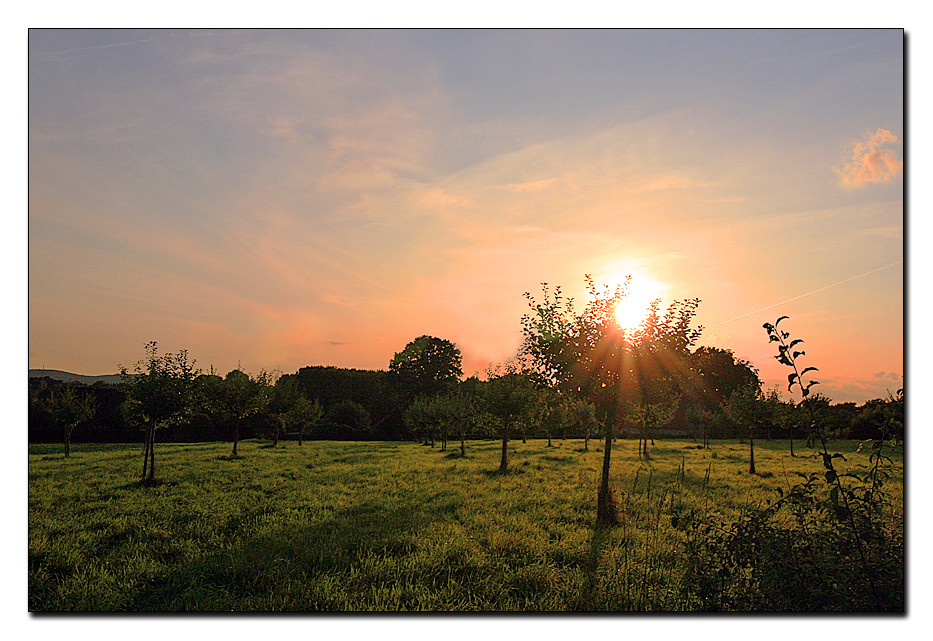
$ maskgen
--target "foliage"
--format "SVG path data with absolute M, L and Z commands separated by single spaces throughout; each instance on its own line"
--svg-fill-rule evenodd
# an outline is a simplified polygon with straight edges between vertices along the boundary
M 316 425 L 323 416 L 324 412 L 322 406 L 316 399 L 313 401 L 302 395 L 297 378 L 282 376 L 276 382 L 273 388 L 268 409 L 274 420 L 276 425 L 274 437 L 274 446 L 278 442 L 280 433 L 288 434 L 292 433 L 296 434 L 300 445 L 304 439 L 305 430 Z
M 79 393 L 73 385 L 66 385 L 60 392 L 51 394 L 47 407 L 51 420 L 62 429 L 64 444 L 64 457 L 70 457 L 70 446 L 72 434 L 76 427 L 87 421 L 94 416 L 97 406 L 95 398 L 87 393 Z
M 737 390 L 761 385 L 758 372 L 748 361 L 737 357 L 731 350 L 707 346 L 700 346 L 689 357 L 690 366 L 697 374 L 698 383 L 694 399 L 699 407 L 709 411 L 714 410 Z
M 369 414 L 363 406 L 353 401 L 347 400 L 335 404 L 326 409 L 325 415 L 326 419 L 332 423 L 344 426 L 352 430 L 361 431 L 369 430 L 371 425 Z
M 389 371 L 396 379 L 401 387 L 410 394 L 419 393 L 434 394 L 451 388 L 462 376 L 461 362 L 462 358 L 459 348 L 448 340 L 426 335 L 422 335 L 409 342 L 402 351 L 395 354 L 389 364 Z
M 445 451 L 448 437 L 455 434 L 463 441 L 468 433 L 473 431 L 476 412 L 473 396 L 461 390 L 430 396 L 421 396 L 415 399 L 404 412 L 404 419 L 407 427 L 417 436 L 423 438 L 425 442 L 433 442 L 434 434 L 440 435 L 442 442 L 441 451 Z M 462 447 L 462 454 L 465 454 L 465 447 Z
M 488 379 L 482 387 L 480 398 L 489 423 L 502 439 L 502 446 L 499 471 L 505 473 L 509 466 L 508 442 L 514 432 L 533 424 L 540 399 L 539 381 L 533 373 L 522 371 L 514 364 L 507 364 L 498 371 L 490 371 Z
M 604 462 L 598 496 L 598 514 L 606 523 L 615 523 L 617 519 L 609 486 L 612 439 L 627 410 L 637 407 L 642 414 L 650 407 L 659 409 L 680 393 L 693 391 L 695 376 L 688 363 L 689 351 L 703 329 L 691 327 L 700 299 L 673 301 L 662 316 L 657 300 L 650 305 L 645 321 L 634 331 L 626 331 L 615 322 L 616 310 L 627 294 L 631 278 L 613 288 L 606 285 L 600 286 L 587 274 L 588 303 L 580 313 L 574 314 L 572 301 L 564 304 L 559 287 L 551 299 L 547 284 L 543 284 L 543 300 L 539 302 L 526 292 L 529 307 L 534 311 L 522 317 L 523 343 L 519 354 L 530 362 L 530 368 L 557 390 L 577 395 L 593 404 L 605 431 Z
M 129 421 L 141 427 L 145 434 L 144 461 L 142 475 L 143 481 L 152 482 L 155 478 L 155 458 L 154 447 L 157 430 L 185 421 L 191 416 L 194 403 L 194 380 L 201 372 L 195 368 L 195 361 L 189 361 L 186 350 L 159 356 L 157 342 L 151 341 L 144 346 L 146 357 L 135 364 L 132 376 L 124 366 L 120 368 L 126 395 L 123 407 Z
M 842 453 L 829 453 L 820 410 L 829 406 L 829 400 L 810 391 L 819 381 L 806 380 L 805 375 L 818 369 L 814 367 L 799 368 L 797 361 L 806 353 L 794 348 L 803 343 L 778 326 L 788 317 L 782 316 L 774 323 L 763 324 L 770 341 L 778 344 L 777 360 L 793 370 L 788 376 L 788 389 L 798 388 L 802 398 L 800 405 L 810 416 L 810 428 L 822 447 L 817 454 L 824 470 L 800 475 L 805 480 L 785 490 L 778 488 L 781 499 L 769 507 L 753 509 L 728 528 L 719 527 L 721 534 L 703 538 L 692 551 L 698 562 L 692 577 L 705 586 L 718 583 L 720 605 L 733 589 L 744 595 L 747 581 L 762 587 L 765 595 L 779 584 L 790 584 L 790 602 L 769 600 L 747 604 L 750 609 L 801 609 L 815 601 L 830 610 L 903 610 L 903 525 L 896 523 L 897 507 L 883 488 L 892 460 L 884 454 L 884 436 L 872 445 L 868 471 L 840 471 L 836 464 L 847 459 Z M 779 525 L 775 520 L 790 511 L 790 525 Z M 828 575 L 823 568 L 832 564 L 840 570 Z M 717 580 L 710 580 L 710 568 L 716 568 Z

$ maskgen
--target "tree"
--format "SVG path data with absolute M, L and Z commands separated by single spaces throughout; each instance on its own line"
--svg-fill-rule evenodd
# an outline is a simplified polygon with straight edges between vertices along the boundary
M 389 364 L 389 371 L 401 388 L 411 397 L 420 394 L 432 395 L 452 388 L 459 380 L 462 375 L 461 363 L 462 357 L 459 348 L 448 340 L 426 335 L 422 335 L 408 343 L 402 351 L 395 354 Z
M 697 373 L 698 388 L 695 399 L 703 409 L 712 410 L 727 400 L 735 390 L 754 385 L 759 381 L 758 371 L 746 360 L 736 357 L 731 350 L 705 346 L 700 346 L 689 357 L 690 365 Z
M 756 474 L 754 454 L 754 438 L 756 430 L 764 423 L 770 413 L 765 401 L 760 385 L 748 385 L 732 392 L 725 404 L 725 410 L 728 417 L 740 428 L 744 426 L 748 433 L 750 453 L 749 474 Z
M 639 457 L 648 458 L 648 440 L 654 447 L 653 432 L 656 427 L 669 423 L 673 417 L 677 409 L 679 397 L 660 399 L 657 403 L 635 402 L 629 402 L 627 406 L 626 421 L 633 426 L 639 428 Z
M 157 430 L 183 421 L 190 415 L 194 402 L 194 379 L 201 372 L 195 369 L 195 361 L 189 361 L 186 350 L 159 356 L 157 342 L 151 341 L 144 346 L 146 357 L 136 363 L 133 375 L 124 367 L 119 368 L 127 396 L 123 406 L 127 420 L 141 426 L 145 435 L 144 462 L 142 474 L 143 482 L 155 481 L 155 462 L 154 445 Z
M 539 302 L 526 293 L 532 312 L 522 317 L 523 342 L 519 355 L 528 360 L 530 368 L 559 390 L 575 393 L 593 403 L 605 432 L 603 466 L 597 500 L 597 519 L 603 523 L 612 524 L 618 521 L 609 484 L 611 449 L 614 431 L 621 424 L 628 403 L 660 403 L 665 395 L 689 386 L 692 372 L 687 361 L 689 350 L 703 329 L 690 327 L 700 299 L 674 301 L 661 316 L 658 300 L 650 306 L 646 319 L 640 328 L 631 332 L 619 327 L 615 320 L 615 311 L 627 294 L 630 277 L 622 285 L 598 287 L 588 274 L 585 278 L 590 299 L 581 313 L 574 313 L 572 301 L 565 303 L 557 289 L 552 299 L 545 283 L 543 300 Z
M 64 444 L 64 455 L 67 459 L 70 455 L 70 444 L 72 433 L 76 427 L 93 417 L 97 408 L 97 404 L 94 398 L 88 393 L 78 394 L 72 385 L 65 385 L 61 391 L 57 393 L 53 392 L 49 399 L 48 408 L 52 421 L 62 429 Z
M 293 432 L 297 435 L 298 445 L 302 445 L 305 428 L 316 424 L 323 417 L 323 409 L 317 400 L 312 401 L 302 394 L 297 379 L 289 374 L 279 378 L 274 385 L 268 409 L 275 422 L 275 429 L 273 447 L 278 444 L 279 437 Z
M 238 456 L 238 446 L 241 435 L 241 429 L 243 421 L 263 411 L 267 406 L 271 398 L 270 387 L 274 383 L 272 374 L 262 371 L 254 376 L 239 369 L 235 369 L 228 372 L 219 388 L 219 394 L 218 401 L 220 405 L 221 413 L 227 420 L 232 421 L 234 427 L 232 457 Z
M 426 443 L 430 442 L 433 447 L 433 433 L 439 433 L 442 441 L 441 451 L 446 451 L 448 436 L 455 433 L 459 436 L 461 453 L 462 458 L 466 456 L 465 440 L 467 429 L 471 426 L 475 411 L 471 396 L 459 390 L 432 396 L 420 396 L 404 411 L 404 419 L 408 427 L 417 434 L 424 434 Z
M 371 427 L 369 412 L 360 404 L 350 400 L 337 403 L 326 409 L 326 416 L 329 421 L 335 424 L 344 426 L 355 431 L 366 431 Z
M 509 459 L 508 452 L 508 443 L 512 432 L 532 420 L 535 407 L 538 403 L 538 390 L 530 373 L 520 371 L 514 364 L 507 364 L 497 372 L 489 372 L 490 376 L 482 388 L 482 403 L 485 410 L 494 420 L 502 441 L 502 446 L 499 473 L 508 472 Z

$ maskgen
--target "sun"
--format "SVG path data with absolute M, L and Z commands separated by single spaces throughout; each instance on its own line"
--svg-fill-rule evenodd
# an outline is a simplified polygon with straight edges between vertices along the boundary
M 628 332 L 634 331 L 640 327 L 646 318 L 652 302 L 661 298 L 665 289 L 664 285 L 650 278 L 640 274 L 632 273 L 627 295 L 617 306 L 615 312 L 615 319 L 620 328 Z M 618 281 L 624 283 L 624 277 Z

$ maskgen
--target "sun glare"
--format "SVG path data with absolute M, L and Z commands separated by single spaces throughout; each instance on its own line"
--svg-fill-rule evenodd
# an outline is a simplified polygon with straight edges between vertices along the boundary
M 656 281 L 641 275 L 633 273 L 628 289 L 628 294 L 616 308 L 615 315 L 616 321 L 623 330 L 632 331 L 638 328 L 646 318 L 650 305 L 653 301 L 662 297 L 664 286 Z M 620 282 L 624 282 L 623 278 Z

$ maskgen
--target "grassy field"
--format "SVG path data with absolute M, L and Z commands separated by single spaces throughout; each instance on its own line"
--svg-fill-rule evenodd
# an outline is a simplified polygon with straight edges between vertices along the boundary
M 801 479 L 795 473 L 823 470 L 820 461 L 798 443 L 798 457 L 790 458 L 786 441 L 756 441 L 756 475 L 748 474 L 748 445 L 717 440 L 708 451 L 689 441 L 657 441 L 649 461 L 638 460 L 636 441 L 616 441 L 611 475 L 624 522 L 616 528 L 595 527 L 596 493 L 602 454 L 594 441 L 586 453 L 581 442 L 511 441 L 511 473 L 498 475 L 499 441 L 468 441 L 468 458 L 459 458 L 459 442 L 445 452 L 409 442 L 292 442 L 273 448 L 257 440 L 241 443 L 241 456 L 232 460 L 228 443 L 157 445 L 157 486 L 140 487 L 141 445 L 73 445 L 72 457 L 64 459 L 61 444 L 29 446 L 29 607 L 31 611 L 388 611 L 411 610 L 448 611 L 690 611 L 704 608 L 701 597 L 683 588 L 685 548 L 690 530 L 676 525 L 690 510 L 734 520 L 752 506 L 764 505 Z M 846 455 L 845 469 L 865 469 L 868 452 L 855 453 L 858 442 L 836 441 L 831 448 Z M 903 457 L 896 449 L 894 477 L 887 487 L 902 506 Z

